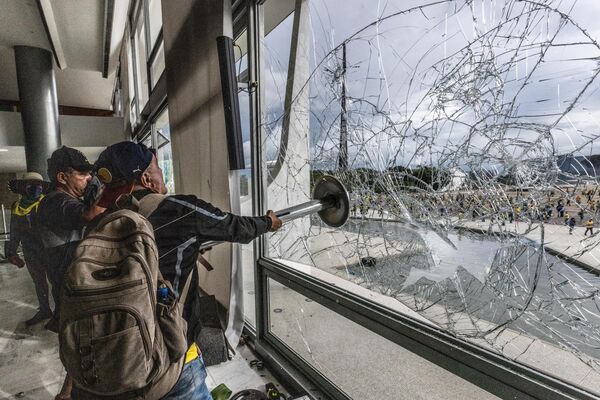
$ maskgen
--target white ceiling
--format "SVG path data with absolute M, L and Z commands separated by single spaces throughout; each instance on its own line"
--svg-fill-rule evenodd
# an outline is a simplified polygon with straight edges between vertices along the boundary
M 7 47 L 11 47 L 18 44 L 50 49 L 50 45 L 47 39 L 36 1 L 34 0 L 0 0 L 0 46 Z
M 264 24 L 265 36 L 269 33 L 278 25 L 290 14 L 294 11 L 295 5 L 295 0 L 270 0 L 265 3 L 264 8 Z
M 61 70 L 56 68 L 57 92 L 59 105 L 104 109 L 110 109 L 116 69 L 129 6 L 129 0 L 116 0 L 114 13 L 108 78 L 102 78 L 104 29 L 104 0 L 52 0 L 50 3 L 58 35 L 58 40 L 66 62 L 66 68 Z M 18 92 L 13 47 L 17 45 L 25 45 L 51 49 L 36 0 L 0 0 L 0 100 L 18 100 Z
M 18 173 L 26 172 L 25 161 L 25 149 L 21 146 L 9 146 L 2 148 L 9 151 L 3 152 L 5 151 L 0 152 L 0 171 L 3 172 L 20 172 Z M 95 162 L 100 154 L 107 146 L 103 146 L 101 147 L 74 147 L 76 148 L 84 153 L 90 162 Z

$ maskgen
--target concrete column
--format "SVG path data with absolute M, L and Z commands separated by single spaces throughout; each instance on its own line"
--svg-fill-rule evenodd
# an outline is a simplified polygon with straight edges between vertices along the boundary
M 225 122 L 216 37 L 224 35 L 232 37 L 231 0 L 195 0 L 191 1 L 162 1 L 163 33 L 166 66 L 165 70 L 174 165 L 175 187 L 177 193 L 194 194 L 225 211 L 231 211 L 227 144 L 225 130 Z M 232 280 L 235 274 L 231 246 L 224 244 L 216 247 L 205 255 L 215 268 L 209 272 L 201 267 L 200 286 L 210 294 L 214 294 L 218 301 L 228 307 L 236 293 L 232 293 Z
M 21 108 L 21 116 L 24 130 L 26 161 L 28 171 L 36 171 L 47 179 L 47 160 L 53 151 L 61 145 L 61 140 L 58 116 L 58 104 L 55 77 L 51 52 L 44 49 L 26 46 L 14 46 L 18 85 Z

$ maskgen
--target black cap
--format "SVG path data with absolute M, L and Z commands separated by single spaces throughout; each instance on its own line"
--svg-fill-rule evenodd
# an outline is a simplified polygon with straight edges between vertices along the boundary
M 83 153 L 76 149 L 65 146 L 62 147 L 54 151 L 51 156 L 47 161 L 48 165 L 48 175 L 52 181 L 55 181 L 57 172 L 66 172 L 69 167 L 82 172 L 91 171 L 94 167 L 88 160 Z
M 129 183 L 133 182 L 140 177 L 150 164 L 154 155 L 154 151 L 143 144 L 129 141 L 125 141 L 108 146 L 100 155 L 95 164 L 95 168 L 102 182 L 106 184 L 114 183 L 125 181 Z

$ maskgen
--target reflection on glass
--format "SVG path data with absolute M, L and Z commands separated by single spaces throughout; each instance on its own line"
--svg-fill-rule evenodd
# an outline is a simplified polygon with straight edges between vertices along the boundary
M 161 0 L 148 0 L 148 8 L 150 39 L 151 49 L 155 44 L 159 34 L 162 27 L 162 19 Z
M 174 182 L 173 159 L 171 145 L 170 127 L 169 123 L 168 108 L 165 108 L 160 114 L 153 125 L 156 139 L 157 159 L 159 166 L 162 169 L 165 183 L 169 194 L 174 194 L 175 192 Z
M 138 24 L 136 27 L 135 36 L 135 54 L 136 72 L 138 103 L 141 112 L 149 98 L 149 96 L 147 66 L 147 51 L 145 35 L 145 24 L 141 15 L 139 19 Z
M 127 71 L 128 97 L 127 102 L 129 105 L 129 115 L 131 126 L 135 127 L 137 120 L 137 112 L 135 90 L 134 82 L 135 82 L 134 72 L 133 71 L 134 65 L 132 53 L 133 52 L 132 41 L 128 37 L 125 43 L 127 56 Z
M 317 303 L 310 300 L 289 288 L 269 279 L 270 332 L 280 339 L 297 354 L 318 370 L 353 399 L 370 400 L 392 399 L 396 400 L 431 399 L 457 399 L 474 400 L 495 399 L 496 397 L 428 361 Z
M 154 147 L 152 145 L 152 137 L 151 132 L 146 132 L 143 136 L 142 134 L 142 139 L 138 142 L 145 145 L 146 147 L 150 148 Z
M 297 11 L 266 37 L 264 47 L 266 87 L 263 122 L 269 179 L 268 204 L 274 208 L 309 197 L 312 182 L 323 174 L 335 174 L 347 187 L 353 200 L 352 219 L 341 229 L 332 230 L 313 218 L 285 229 L 270 238 L 269 255 L 319 268 L 331 281 L 366 288 L 383 302 L 405 306 L 448 332 L 600 394 L 600 303 L 598 269 L 600 257 L 600 237 L 596 234 L 600 210 L 598 126 L 600 32 L 592 16 L 600 11 L 599 3 L 589 0 L 566 4 L 560 1 L 391 1 L 382 2 L 313 0 L 308 10 Z M 298 14 L 297 25 L 289 20 Z
M 164 44 L 161 40 L 160 46 L 155 57 L 151 66 L 151 75 L 152 87 L 153 89 L 165 68 Z
M 253 197 L 251 185 L 252 181 L 251 155 L 250 138 L 250 109 L 248 85 L 247 81 L 248 73 L 247 53 L 245 48 L 246 38 L 246 33 L 244 33 L 235 42 L 235 47 L 236 69 L 238 81 L 238 96 L 242 134 L 244 159 L 246 168 L 238 171 L 239 196 L 239 200 L 232 198 L 232 204 L 239 204 L 239 214 L 249 216 L 253 215 L 252 202 Z M 255 319 L 254 273 L 254 252 L 253 243 L 240 245 L 241 251 L 241 265 L 243 273 L 243 292 L 244 314 L 246 320 L 253 326 L 256 324 Z

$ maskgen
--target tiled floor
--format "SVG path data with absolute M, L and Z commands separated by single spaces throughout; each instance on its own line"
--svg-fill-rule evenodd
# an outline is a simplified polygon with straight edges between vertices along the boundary
M 255 389 L 264 391 L 266 384 L 271 382 L 275 384 L 278 390 L 283 393 L 285 392 L 270 373 L 265 369 L 259 370 L 249 365 L 252 360 L 256 359 L 255 355 L 246 347 L 240 346 L 236 351 L 238 352 L 230 362 L 207 368 L 208 374 L 207 385 L 212 389 L 223 382 L 234 394 L 245 389 Z
M 64 372 L 58 356 L 58 343 L 57 336 L 43 328 L 43 323 L 27 328 L 23 322 L 36 312 L 37 302 L 30 277 L 25 269 L 19 269 L 9 264 L 0 264 L 0 399 L 21 399 L 42 400 L 53 399 L 64 379 Z M 210 389 L 224 382 L 234 393 L 249 388 L 264 390 L 265 384 L 274 380 L 267 370 L 257 371 L 249 366 L 249 361 L 255 358 L 248 348 L 239 347 L 233 361 L 208 368 L 208 385 Z

